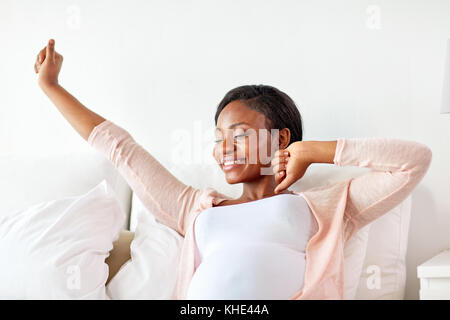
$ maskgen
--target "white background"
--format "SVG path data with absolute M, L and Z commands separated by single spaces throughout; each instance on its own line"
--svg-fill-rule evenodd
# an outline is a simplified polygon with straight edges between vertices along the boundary
M 212 133 L 216 106 L 228 90 L 242 84 L 268 84 L 283 90 L 295 100 L 304 119 L 304 140 L 333 140 L 339 137 L 394 137 L 415 140 L 426 144 L 433 150 L 433 160 L 429 172 L 413 194 L 413 204 L 407 261 L 408 271 L 406 299 L 418 299 L 419 284 L 416 273 L 416 266 L 450 245 L 450 114 L 440 114 L 444 59 L 446 41 L 450 36 L 450 0 L 408 0 L 374 1 L 354 0 L 266 1 L 16 1 L 0 0 L 0 154 L 50 154 L 76 150 L 85 151 L 89 146 L 70 126 L 39 88 L 33 66 L 38 51 L 43 48 L 50 37 L 56 39 L 56 50 L 65 57 L 59 82 L 89 108 L 126 129 L 159 160 L 169 167 L 174 162 L 173 153 L 180 146 L 175 133 L 184 130 L 193 133 L 199 125 L 201 132 Z M 208 139 L 195 144 L 206 156 L 210 153 Z

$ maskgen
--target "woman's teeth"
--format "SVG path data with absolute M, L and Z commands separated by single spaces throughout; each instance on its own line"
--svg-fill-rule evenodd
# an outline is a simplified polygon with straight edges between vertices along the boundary
M 227 166 L 235 164 L 241 164 L 245 163 L 245 159 L 237 159 L 239 160 L 231 161 L 227 161 L 222 164 L 225 166 Z

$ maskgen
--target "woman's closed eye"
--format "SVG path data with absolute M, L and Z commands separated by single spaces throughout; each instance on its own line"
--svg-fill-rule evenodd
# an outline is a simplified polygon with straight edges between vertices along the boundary
M 247 136 L 249 134 L 244 133 L 244 134 L 235 135 L 234 138 L 235 139 Z M 222 139 L 218 139 L 213 142 L 218 143 L 224 140 Z

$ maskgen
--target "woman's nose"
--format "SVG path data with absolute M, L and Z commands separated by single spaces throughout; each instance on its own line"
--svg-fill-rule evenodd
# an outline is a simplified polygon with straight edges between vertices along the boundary
M 222 149 L 222 154 L 227 154 L 232 153 L 235 151 L 235 147 L 234 140 L 231 140 L 224 138 L 221 145 Z

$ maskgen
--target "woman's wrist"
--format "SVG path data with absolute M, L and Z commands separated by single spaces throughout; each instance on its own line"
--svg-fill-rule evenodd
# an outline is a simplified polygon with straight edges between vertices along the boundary
M 306 158 L 308 162 L 313 163 L 327 163 L 334 164 L 335 153 L 336 149 L 337 141 L 302 141 L 302 155 Z
M 59 87 L 60 87 L 59 83 L 55 82 L 56 83 L 38 83 L 41 89 L 46 93 Z

